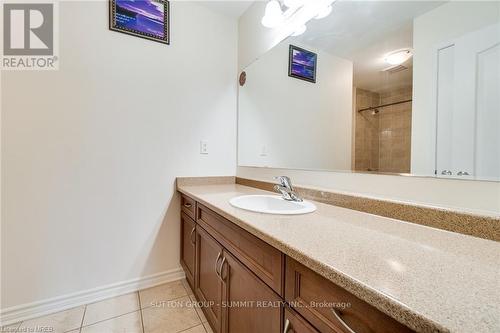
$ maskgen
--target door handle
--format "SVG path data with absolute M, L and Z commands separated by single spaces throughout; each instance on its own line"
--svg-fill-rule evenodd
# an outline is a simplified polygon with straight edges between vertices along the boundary
M 194 228 L 196 227 L 193 227 L 191 232 L 190 235 L 190 239 L 192 244 L 195 245 L 195 239 L 193 239 L 193 235 L 194 235 L 196 229 Z
M 469 174 L 468 172 L 464 171 L 460 171 L 456 174 L 459 176 L 468 176 Z
M 184 203 L 184 207 L 189 208 L 193 207 L 192 206 L 192 204 L 190 203 Z
M 341 317 L 341 315 L 339 311 L 337 309 L 333 308 L 332 311 L 334 315 L 338 322 L 340 322 L 347 332 L 352 333 L 356 333 Z
M 288 333 L 289 330 L 291 326 L 291 324 L 289 320 L 290 319 L 286 319 L 284 327 L 283 333 Z
M 221 278 L 218 271 L 218 263 L 220 259 L 221 255 L 221 252 L 219 252 L 217 258 L 215 262 L 215 271 L 216 275 L 220 278 L 219 279 Z
M 452 175 L 452 172 L 449 170 L 443 170 L 441 173 L 441 175 L 448 175 L 448 176 Z
M 226 262 L 226 257 L 223 257 L 221 263 L 220 267 L 219 274 L 218 274 L 221 281 L 224 282 L 226 277 L 224 277 L 222 276 L 224 264 L 228 262 Z

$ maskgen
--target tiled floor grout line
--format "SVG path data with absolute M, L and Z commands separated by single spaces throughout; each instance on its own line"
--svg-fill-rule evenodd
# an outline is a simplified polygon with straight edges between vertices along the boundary
M 109 296 L 102 299 L 101 299 L 84 304 L 87 306 L 96 304 L 111 299 L 120 297 L 129 295 L 140 291 L 140 290 L 135 290 L 137 291 L 132 291 L 124 293 L 119 293 L 113 296 Z M 145 290 L 146 289 L 141 289 L 141 290 Z M 155 287 L 150 287 L 153 288 Z M 148 289 L 150 288 L 145 288 Z
M 186 292 L 187 293 L 189 294 L 189 290 L 187 288 L 186 284 L 188 283 L 187 280 L 180 280 L 181 282 L 181 284 Z M 185 283 L 183 282 L 186 281 Z M 191 291 L 191 288 L 190 289 Z
M 136 310 L 130 311 L 122 314 L 111 317 L 106 319 L 100 320 L 96 322 L 94 322 L 90 324 L 81 326 L 82 329 L 97 324 L 110 320 L 118 318 L 123 316 L 128 315 L 132 313 L 140 311 L 142 309 L 138 309 Z
M 196 308 L 197 305 L 198 304 L 195 304 L 194 310 L 195 310 L 195 312 L 199 319 L 202 324 L 203 324 L 203 320 L 200 315 Z M 191 295 L 189 295 L 190 300 L 192 303 Z M 195 302 L 196 303 L 198 302 L 197 301 L 195 298 Z M 202 311 L 201 309 L 200 307 L 200 311 Z M 194 298 L 194 295 L 193 296 Z
M 203 323 L 201 323 L 196 325 L 195 325 L 187 328 L 180 331 L 175 332 L 177 333 L 181 333 L 189 330 L 195 327 L 197 327 L 201 325 L 204 329 Z
M 83 325 L 86 312 L 87 308 L 87 303 L 84 308 L 84 311 L 81 322 L 79 329 L 79 333 L 81 333 Z
M 196 303 L 197 301 L 193 290 L 193 293 L 191 294 L 188 292 L 192 291 L 190 286 L 188 291 L 188 286 L 181 282 L 191 301 L 192 301 L 191 296 L 193 296 L 195 300 Z M 195 307 L 195 309 L 194 310 L 200 321 L 204 331 L 207 333 L 208 333 L 204 324 L 203 320 L 198 312 Z M 200 311 L 204 311 L 201 309 L 200 307 Z M 187 284 L 187 279 L 186 282 Z M 196 327 L 195 325 L 194 327 Z
M 186 290 L 186 287 L 181 283 L 182 286 L 186 294 L 181 296 L 169 299 L 163 300 L 160 302 L 169 302 L 181 299 L 182 298 L 188 297 L 191 302 L 191 300 L 190 295 L 188 290 Z M 143 319 L 143 310 L 145 310 L 153 307 L 153 305 L 148 305 L 150 306 L 143 307 L 142 304 L 140 297 L 140 293 L 138 290 L 139 299 L 139 303 L 141 315 L 141 319 L 143 331 L 145 333 L 145 329 Z M 192 328 L 204 324 L 195 308 L 194 310 L 200 322 L 201 323 L 183 330 L 178 332 L 178 333 L 183 332 Z M 204 327 L 203 325 L 203 327 L 205 331 L 206 331 Z
M 14 329 L 13 333 L 17 333 L 19 329 L 24 321 L 20 321 L 18 326 Z
M 145 333 L 144 321 L 143 317 L 142 304 L 139 290 L 138 289 L 137 293 L 139 304 L 139 308 L 141 320 L 142 332 Z
M 184 295 L 170 299 L 168 299 L 160 301 L 158 302 L 169 302 L 181 299 L 181 298 L 188 297 L 189 299 L 189 295 Z M 140 309 L 148 309 L 155 306 L 151 305 L 150 305 L 148 306 Z
M 188 296 L 190 299 L 191 301 L 191 296 L 193 296 L 195 300 L 195 302 L 197 302 L 196 298 L 193 291 L 192 290 L 189 286 L 190 285 L 185 285 L 187 284 L 187 280 L 184 281 L 186 281 L 186 284 L 183 283 L 181 282 L 184 288 L 188 294 Z M 195 311 L 197 315 L 200 320 L 202 326 L 205 332 L 208 333 L 208 332 L 206 329 L 205 324 L 199 313 L 195 307 Z M 191 295 L 190 292 L 191 291 L 193 292 Z M 200 307 L 200 311 L 204 311 L 201 309 Z M 189 288 L 189 291 L 188 289 Z

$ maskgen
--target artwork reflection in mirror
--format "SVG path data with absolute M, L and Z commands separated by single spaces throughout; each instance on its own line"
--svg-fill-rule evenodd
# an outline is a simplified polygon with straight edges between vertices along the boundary
M 309 21 L 304 35 L 287 38 L 246 68 L 247 82 L 239 91 L 238 162 L 241 166 L 404 174 L 500 181 L 500 2 L 394 1 L 338 1 L 334 2 L 332 13 L 326 19 Z M 288 65 L 292 45 L 314 53 L 318 59 L 314 84 L 289 77 L 283 69 Z
M 316 79 L 316 71 L 317 55 L 314 53 L 293 45 L 290 45 L 289 58 L 289 76 L 315 83 Z

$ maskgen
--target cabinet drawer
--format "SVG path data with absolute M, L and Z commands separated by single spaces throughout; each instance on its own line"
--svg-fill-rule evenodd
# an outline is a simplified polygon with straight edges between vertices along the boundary
M 303 318 L 297 313 L 293 310 L 287 307 L 285 308 L 284 327 L 283 333 L 318 333 L 318 331 L 313 327 Z
M 195 201 L 191 198 L 182 194 L 181 197 L 181 210 L 190 217 L 194 220 L 196 219 L 195 213 L 196 211 L 196 205 Z
M 247 267 L 278 294 L 283 296 L 284 260 L 284 255 L 278 250 L 229 221 L 223 218 L 202 205 L 198 204 L 197 209 L 197 222 L 201 225 L 228 250 L 233 254 Z
M 287 256 L 286 261 L 286 274 L 285 299 L 301 315 L 321 332 L 349 333 L 353 331 L 357 333 L 381 333 L 414 332 L 408 328 L 355 296 L 292 259 Z

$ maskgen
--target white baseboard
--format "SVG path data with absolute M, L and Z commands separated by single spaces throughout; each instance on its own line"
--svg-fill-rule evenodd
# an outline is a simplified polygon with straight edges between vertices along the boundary
M 181 267 L 152 275 L 111 284 L 87 290 L 40 301 L 14 306 L 0 310 L 0 322 L 2 326 L 50 314 L 72 308 L 78 306 L 95 302 L 108 298 L 114 297 L 169 282 L 181 279 L 186 277 Z

